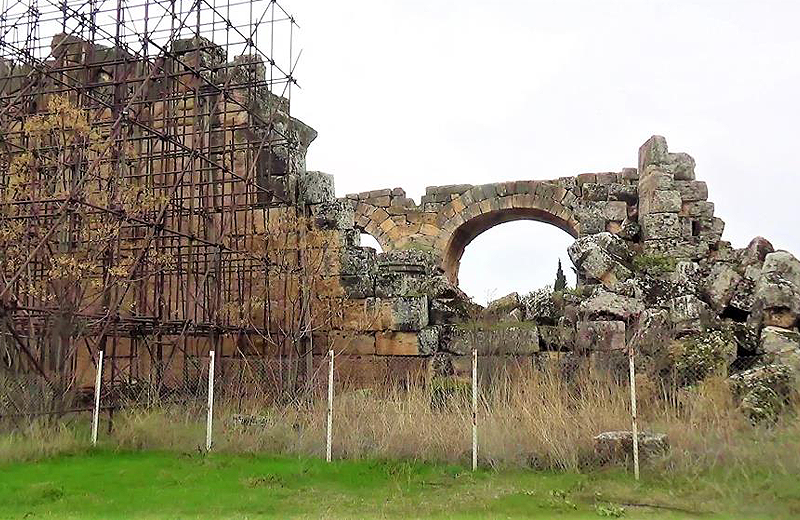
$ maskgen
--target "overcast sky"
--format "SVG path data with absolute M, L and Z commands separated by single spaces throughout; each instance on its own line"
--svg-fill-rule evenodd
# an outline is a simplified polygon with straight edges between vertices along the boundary
M 349 0 L 286 0 L 286 6 L 298 18 L 303 54 L 296 73 L 302 89 L 292 91 L 292 112 L 320 132 L 308 155 L 308 167 L 334 174 L 338 194 L 399 186 L 418 201 L 427 185 L 555 178 L 584 172 L 613 171 L 636 165 L 638 148 L 652 133 L 666 136 L 672 151 L 686 151 L 696 158 L 698 179 L 707 181 L 717 215 L 727 221 L 724 238 L 741 248 L 755 235 L 764 235 L 777 246 L 800 254 L 800 1 L 576 0 L 540 1 Z M 572 241 L 564 232 L 542 223 L 517 222 L 500 225 L 478 237 L 465 251 L 460 274 L 461 288 L 478 300 L 552 283 L 559 255 L 570 272 L 565 249 Z

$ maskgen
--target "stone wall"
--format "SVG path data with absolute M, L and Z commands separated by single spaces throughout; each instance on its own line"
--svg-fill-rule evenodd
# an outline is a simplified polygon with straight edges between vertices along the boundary
M 469 345 L 482 347 L 485 355 L 550 357 L 571 354 L 608 356 L 634 346 L 646 360 L 665 356 L 668 348 L 690 350 L 700 343 L 720 350 L 727 371 L 773 361 L 800 363 L 800 336 L 797 331 L 800 302 L 799 262 L 788 252 L 775 252 L 767 240 L 758 237 L 745 249 L 735 249 L 721 238 L 725 223 L 715 215 L 706 183 L 696 179 L 694 159 L 687 154 L 669 152 L 665 138 L 655 135 L 640 147 L 638 168 L 626 168 L 617 173 L 590 173 L 548 181 L 517 181 L 476 186 L 464 185 L 429 187 L 418 205 L 399 188 L 347 195 L 343 200 L 353 207 L 356 230 L 374 235 L 388 255 L 428 255 L 430 272 L 450 283 L 451 297 L 445 302 L 427 289 L 429 313 L 426 341 L 438 335 L 438 345 L 428 344 L 420 354 L 433 354 L 434 366 L 444 373 L 457 373 L 467 365 L 464 356 Z M 577 238 L 568 251 L 578 272 L 579 288 L 569 293 L 505 297 L 483 311 L 453 303 L 464 296 L 457 293 L 458 263 L 465 246 L 477 235 L 495 225 L 520 218 L 554 224 Z
M 665 138 L 656 135 L 642 145 L 639 154 L 639 170 L 641 174 L 638 184 L 639 198 L 639 214 L 644 252 L 652 254 L 666 254 L 679 258 L 697 260 L 707 255 L 721 239 L 725 223 L 714 215 L 714 203 L 708 201 L 708 189 L 706 183 L 695 179 L 695 160 L 686 153 L 669 153 Z
M 419 205 L 405 195 L 404 189 L 398 188 L 346 195 L 354 208 L 356 228 L 375 237 L 385 252 L 412 248 L 432 252 L 439 260 L 450 281 L 457 283 L 458 266 L 465 247 L 479 234 L 500 223 L 521 219 L 536 220 L 555 225 L 575 237 L 607 231 L 619 234 L 629 240 L 635 240 L 638 234 L 636 222 L 637 190 L 637 174 L 635 169 L 624 169 L 616 173 L 591 173 L 545 181 L 515 181 L 474 186 L 460 185 L 428 187 Z
M 741 338 L 731 359 L 770 355 L 776 359 L 800 359 L 797 328 L 800 311 L 800 263 L 787 252 L 775 252 L 763 238 L 738 251 L 720 239 L 725 225 L 715 214 L 706 183 L 696 180 L 694 158 L 669 151 L 664 137 L 654 136 L 640 147 L 638 167 L 545 180 L 523 180 L 486 184 L 429 187 L 418 205 L 400 187 L 336 197 L 333 175 L 305 170 L 305 151 L 317 132 L 289 115 L 289 102 L 264 88 L 264 64 L 250 55 L 227 60 L 211 42 L 196 39 L 174 41 L 172 49 L 178 61 L 165 64 L 179 72 L 185 61 L 200 71 L 179 79 L 156 81 L 129 117 L 159 137 L 153 148 L 138 150 L 138 160 L 154 175 L 156 189 L 165 192 L 181 173 L 175 149 L 191 159 L 201 149 L 208 164 L 189 173 L 181 201 L 195 210 L 171 212 L 165 225 L 182 230 L 181 241 L 208 240 L 213 247 L 242 253 L 225 261 L 232 265 L 246 257 L 263 258 L 258 268 L 229 270 L 198 265 L 190 277 L 181 268 L 145 283 L 157 295 L 156 283 L 202 293 L 199 274 L 211 271 L 227 282 L 211 312 L 205 306 L 184 306 L 186 295 L 170 295 L 169 320 L 197 324 L 207 319 L 207 329 L 222 335 L 220 346 L 254 355 L 284 355 L 289 345 L 295 354 L 323 354 L 330 348 L 346 358 L 352 369 L 422 372 L 431 367 L 444 373 L 459 372 L 469 345 L 486 345 L 486 356 L 558 357 L 570 352 L 590 356 L 618 352 L 632 345 L 648 356 L 655 356 L 651 331 L 664 330 L 677 339 L 730 325 Z M 458 267 L 465 248 L 477 235 L 501 223 L 523 219 L 545 222 L 564 230 L 576 239 L 568 252 L 578 272 L 579 287 L 569 293 L 511 296 L 483 311 L 458 288 Z M 116 54 L 77 40 L 58 46 L 67 62 Z M 84 64 L 91 82 L 109 75 L 100 58 Z M 128 318 L 139 319 L 159 303 L 145 296 Z M 362 231 L 375 237 L 385 251 L 380 254 L 358 243 Z M 94 120 L 105 129 L 115 115 L 100 106 Z M 140 234 L 125 236 L 131 252 L 145 246 Z M 21 119 L 7 128 L 10 142 L 22 131 Z M 480 325 L 488 318 L 506 325 L 493 328 Z M 2 88 L 25 88 L 21 82 L 5 81 Z M 3 62 L 0 72 L 7 74 L 14 68 Z

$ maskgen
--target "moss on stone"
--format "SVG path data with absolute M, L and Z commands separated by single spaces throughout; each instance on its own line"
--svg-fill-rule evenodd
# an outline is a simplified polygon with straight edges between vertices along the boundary
M 656 276 L 674 272 L 678 263 L 677 259 L 666 255 L 652 254 L 642 254 L 634 257 L 633 262 L 633 267 L 638 271 Z
M 441 409 L 453 406 L 463 405 L 468 403 L 471 396 L 471 381 L 466 379 L 455 377 L 436 377 L 431 380 L 431 407 L 435 409 Z
M 790 367 L 780 364 L 774 364 L 754 368 L 732 376 L 731 380 L 734 392 L 739 399 L 742 412 L 754 423 L 766 421 L 774 421 L 786 407 L 790 399 L 794 382 L 794 376 Z
M 736 358 L 736 345 L 732 334 L 728 331 L 713 330 L 693 335 L 673 343 L 672 351 L 674 362 L 674 369 L 682 384 L 693 384 L 713 375 L 719 375 L 726 376 L 729 364 Z
M 427 253 L 436 254 L 436 250 L 433 246 L 413 241 L 411 241 L 404 244 L 397 249 L 400 250 L 405 250 L 422 251 Z

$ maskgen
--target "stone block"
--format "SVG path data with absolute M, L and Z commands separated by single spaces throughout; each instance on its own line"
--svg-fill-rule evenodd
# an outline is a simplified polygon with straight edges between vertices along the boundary
M 582 237 L 569 246 L 568 251 L 570 258 L 580 273 L 597 280 L 609 287 L 618 281 L 631 277 L 633 273 L 627 266 L 632 259 L 632 254 L 624 240 L 608 232 L 604 232 Z
M 393 229 L 397 226 L 397 223 L 393 220 L 390 218 L 388 218 L 379 224 L 379 228 L 385 233 L 387 233 Z
M 368 333 L 352 331 L 340 331 L 334 330 L 329 333 L 329 348 L 333 349 L 336 354 L 363 355 L 372 355 L 376 353 L 376 341 L 374 333 Z
M 635 352 L 650 356 L 662 353 L 665 345 L 665 338 L 669 338 L 672 331 L 672 325 L 669 320 L 669 315 L 667 311 L 663 309 L 646 309 L 639 315 L 634 332 L 629 343 Z
M 607 221 L 604 215 L 600 214 L 585 214 L 579 220 L 579 231 L 581 236 L 592 235 L 606 231 L 606 227 Z
M 301 247 L 312 248 L 345 249 L 349 247 L 346 232 L 349 230 L 343 230 L 312 228 L 300 237 L 301 241 Z
M 611 184 L 609 187 L 609 200 L 614 201 L 622 201 L 628 204 L 633 205 L 637 204 L 639 198 L 637 185 L 621 184 Z
M 496 198 L 498 195 L 497 188 L 495 184 L 486 184 L 481 186 L 484 194 L 485 198 Z
M 389 197 L 391 194 L 391 189 L 381 189 L 379 190 L 373 190 L 369 192 L 368 193 L 368 198 L 370 199 L 374 199 L 382 197 Z
M 741 266 L 760 266 L 765 260 L 767 255 L 774 252 L 774 246 L 766 239 L 760 236 L 752 239 L 741 255 L 740 262 Z
M 576 341 L 576 345 L 579 350 L 596 350 L 601 351 L 622 350 L 626 348 L 625 333 L 625 323 L 621 321 L 584 321 L 578 323 L 577 328 Z
M 622 180 L 627 183 L 634 183 L 638 180 L 639 176 L 639 172 L 637 168 L 623 168 L 621 173 L 622 175 Z
M 674 189 L 680 192 L 682 201 L 684 202 L 701 201 L 707 200 L 708 196 L 708 190 L 706 182 L 702 181 L 674 181 Z
M 391 202 L 391 198 L 387 195 L 388 196 L 375 197 L 370 199 L 371 203 L 376 206 L 386 208 L 390 206 Z
M 670 320 L 675 323 L 677 331 L 698 331 L 702 329 L 702 320 L 711 315 L 708 305 L 698 298 L 692 295 L 686 295 L 671 299 L 667 303 L 669 310 Z
M 656 213 L 676 213 L 681 211 L 682 205 L 680 194 L 677 190 L 655 190 L 642 196 L 639 201 L 639 211 L 641 215 Z
M 347 247 L 342 250 L 340 258 L 341 272 L 344 275 L 359 275 L 368 276 L 374 274 L 377 268 L 377 254 L 374 248 L 366 247 Z
M 561 177 L 554 182 L 564 189 L 568 191 L 573 190 L 577 187 L 577 181 L 576 177 L 568 176 L 570 177 Z
M 650 240 L 677 238 L 681 237 L 681 228 L 678 215 L 673 213 L 657 213 L 651 214 L 641 215 L 640 222 L 642 229 L 642 238 L 647 241 Z
M 420 294 L 424 283 L 425 283 L 424 276 L 412 273 L 394 271 L 380 270 L 376 276 L 375 296 L 382 298 L 386 298 L 412 296 Z
M 579 307 L 580 311 L 589 319 L 593 319 L 614 318 L 624 320 L 628 320 L 637 316 L 644 310 L 644 305 L 640 300 L 605 291 L 598 290 L 590 297 L 582 302 Z
M 373 297 L 361 299 L 345 300 L 342 305 L 342 328 L 348 330 L 358 330 L 377 331 L 382 330 L 405 331 L 419 331 L 428 324 L 427 296 L 418 296 L 416 297 L 378 298 Z
M 370 214 L 370 219 L 377 225 L 382 224 L 385 220 L 389 219 L 390 215 L 388 213 L 385 208 L 377 208 Z
M 604 215 L 607 220 L 621 222 L 627 218 L 627 204 L 622 201 L 611 201 L 606 203 Z
M 581 189 L 582 199 L 590 201 L 604 201 L 608 199 L 608 186 L 603 184 L 593 183 L 587 183 L 582 185 Z
M 794 330 L 772 326 L 767 326 L 762 330 L 760 340 L 760 350 L 771 363 L 781 363 L 790 367 L 798 374 L 800 374 L 800 333 Z
M 674 180 L 673 175 L 656 166 L 649 166 L 639 180 L 638 187 L 639 195 L 640 199 L 648 194 L 658 190 L 670 190 L 674 189 Z
M 614 233 L 623 239 L 627 241 L 637 242 L 640 235 L 641 228 L 636 219 L 629 216 L 621 222 L 610 222 L 606 230 Z M 611 228 L 610 224 L 614 224 L 613 228 Z M 627 207 L 629 211 L 632 207 Z
M 694 201 L 692 202 L 683 202 L 680 207 L 680 212 L 681 216 L 685 216 L 697 218 L 701 217 L 710 218 L 714 216 L 714 205 L 712 202 L 704 201 Z
M 341 327 L 346 330 L 351 331 L 373 331 L 382 329 L 381 322 L 384 317 L 379 315 L 382 309 L 375 302 L 380 301 L 373 297 L 368 298 L 346 300 L 342 302 L 342 310 Z
M 700 217 L 696 219 L 696 235 L 711 244 L 715 244 L 721 239 L 725 225 L 724 220 L 717 218 Z
M 464 356 L 476 348 L 481 355 L 529 355 L 540 351 L 538 328 L 533 326 L 522 326 L 512 325 L 510 326 L 500 326 L 486 330 L 471 330 L 456 328 L 449 338 L 447 344 L 443 349 Z
M 612 431 L 602 433 L 594 437 L 595 456 L 600 464 L 616 463 L 625 463 L 633 458 L 633 435 L 631 431 Z M 666 454 L 670 448 L 665 434 L 641 432 L 637 435 L 639 457 L 643 460 L 649 459 Z
M 503 315 L 507 314 L 514 309 L 520 306 L 520 299 L 518 293 L 514 292 L 489 302 L 485 310 L 486 314 L 499 315 Z
M 668 169 L 674 176 L 675 180 L 688 181 L 693 181 L 695 178 L 695 160 L 688 154 L 680 152 L 682 153 L 668 153 L 669 164 Z
M 789 367 L 779 363 L 752 368 L 731 376 L 730 380 L 734 395 L 738 398 L 741 410 L 755 423 L 765 420 L 774 421 L 790 400 L 790 396 L 796 392 L 797 374 Z
M 430 355 L 438 352 L 441 332 L 442 328 L 441 326 L 429 326 L 419 331 L 418 336 L 419 353 L 422 355 Z
M 374 274 L 364 275 L 347 275 L 343 274 L 340 278 L 341 285 L 344 295 L 350 298 L 367 298 L 375 295 L 375 279 Z
M 388 329 L 400 331 L 419 331 L 428 325 L 428 296 L 418 296 L 400 297 L 391 299 L 391 319 L 386 323 Z
M 736 289 L 742 278 L 732 267 L 724 263 L 718 263 L 713 265 L 707 277 L 703 292 L 707 300 L 716 311 L 721 312 L 728 304 L 736 291 Z
M 800 315 L 800 262 L 790 253 L 783 251 L 777 251 L 766 255 L 761 274 L 756 283 L 751 317 L 751 321 L 757 324 L 772 325 L 787 328 L 794 327 Z
M 669 163 L 669 157 L 668 146 L 666 140 L 663 136 L 654 135 L 643 144 L 639 150 L 638 159 L 639 173 L 644 172 L 648 166 L 655 165 L 664 165 Z
M 421 354 L 420 349 L 418 334 L 413 332 L 385 331 L 376 333 L 376 352 L 378 355 L 393 356 L 416 356 Z
M 312 206 L 312 213 L 318 226 L 324 229 L 345 229 L 354 227 L 355 223 L 355 219 L 353 205 L 346 200 L 336 200 Z
M 361 247 L 361 234 L 360 230 L 353 228 L 341 230 L 339 232 L 342 238 L 342 245 L 343 249 Z
M 747 313 L 751 312 L 754 301 L 755 280 L 744 276 L 736 287 L 732 296 L 729 302 L 729 306 L 737 310 Z
M 681 237 L 685 239 L 690 239 L 694 237 L 694 219 L 689 217 L 685 217 L 681 216 L 679 219 L 681 230 Z
M 687 260 L 677 261 L 675 269 L 670 278 L 673 283 L 678 287 L 681 293 L 686 294 L 694 294 L 698 293 L 700 283 L 702 279 L 700 267 L 697 262 Z
M 676 238 L 656 240 L 648 240 L 642 244 L 643 253 L 647 255 L 663 255 L 683 259 L 699 260 L 707 255 L 709 251 L 709 246 L 707 242 L 697 237 L 692 237 L 692 239 L 680 238 Z
M 765 255 L 764 263 L 762 269 L 762 275 L 770 275 L 779 277 L 796 288 L 800 288 L 800 261 L 790 253 L 786 251 L 776 251 Z
M 596 181 L 598 184 L 609 185 L 618 181 L 618 174 L 615 172 L 602 172 L 600 173 L 596 173 Z
M 300 176 L 298 181 L 299 195 L 299 200 L 307 204 L 318 204 L 335 200 L 335 196 L 334 179 L 333 175 L 317 171 L 312 171 L 304 173 Z

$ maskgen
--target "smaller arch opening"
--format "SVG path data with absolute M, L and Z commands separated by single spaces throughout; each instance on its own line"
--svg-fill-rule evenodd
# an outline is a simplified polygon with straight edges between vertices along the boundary
M 382 253 L 383 249 L 375 237 L 363 231 L 360 235 L 360 245 L 363 247 L 369 247 L 375 249 L 377 253 Z

